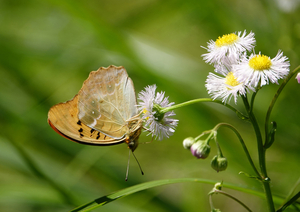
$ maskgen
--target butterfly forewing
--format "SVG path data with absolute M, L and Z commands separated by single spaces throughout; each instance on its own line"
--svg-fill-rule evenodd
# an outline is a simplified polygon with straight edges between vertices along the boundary
M 93 129 L 101 132 L 115 139 L 122 139 L 126 135 L 130 133 L 127 123 L 132 117 L 137 115 L 137 106 L 134 89 L 132 81 L 128 76 L 126 70 L 122 67 L 111 66 L 107 68 L 101 68 L 96 71 L 91 72 L 88 78 L 84 83 L 78 94 L 78 117 L 81 122 Z
M 62 103 L 56 105 L 51 108 L 48 114 L 48 121 L 51 127 L 58 133 L 68 139 L 74 141 L 86 144 L 95 145 L 110 145 L 120 143 L 124 141 L 121 139 L 115 139 L 108 136 L 87 126 L 80 121 L 77 116 L 78 112 L 77 104 L 78 100 L 78 94 L 72 100 Z

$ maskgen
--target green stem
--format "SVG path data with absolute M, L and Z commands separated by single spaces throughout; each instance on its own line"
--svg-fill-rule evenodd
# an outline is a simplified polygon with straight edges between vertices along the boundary
M 280 86 L 273 98 L 268 109 L 265 120 L 265 141 L 264 145 L 268 145 L 267 144 L 269 141 L 269 136 L 268 138 L 269 132 L 269 121 L 272 110 L 281 92 L 292 77 L 299 71 L 300 71 L 300 66 L 299 66 L 296 68 L 291 72 L 290 73 Z
M 295 195 L 288 201 L 275 212 L 280 212 L 284 211 L 287 207 L 294 203 L 299 197 L 300 199 L 300 192 L 299 192 Z
M 247 119 L 247 117 L 235 108 L 230 105 L 223 102 L 219 100 L 215 100 L 208 98 L 198 98 L 200 99 L 196 99 L 181 103 L 168 107 L 164 108 L 161 108 L 160 111 L 161 113 L 165 113 L 181 107 L 187 106 L 195 103 L 204 102 L 212 102 L 224 105 L 225 106 L 235 112 L 239 117 L 243 119 Z
M 258 151 L 260 167 L 261 171 L 263 175 L 263 177 L 266 177 L 266 168 L 264 164 L 265 164 L 265 158 L 263 145 L 262 136 L 256 119 L 249 105 L 249 103 L 247 97 L 242 96 L 243 101 L 247 112 L 248 112 L 249 118 L 252 124 L 256 135 L 257 141 Z
M 195 141 L 197 141 L 203 136 L 207 134 L 211 133 L 211 130 L 207 130 L 207 131 L 202 132 L 200 135 L 195 138 Z
M 256 92 L 253 93 L 251 99 L 250 108 L 250 112 L 252 112 L 254 105 L 254 101 L 257 94 L 260 89 L 259 87 L 256 91 Z
M 233 131 L 237 136 L 242 146 L 245 153 L 250 164 L 257 175 L 257 177 L 261 178 L 260 177 L 260 174 L 257 169 L 254 163 L 246 146 L 242 137 L 236 128 L 231 125 L 227 123 L 219 123 L 219 124 L 215 126 L 214 130 L 218 130 L 218 128 L 222 126 L 227 127 Z
M 251 212 L 253 211 L 249 208 L 242 202 L 236 198 L 225 192 L 220 190 L 216 190 L 213 192 L 222 194 L 232 199 L 244 207 L 247 211 Z
M 300 178 L 299 178 L 291 190 L 287 197 L 282 205 L 276 212 L 280 212 L 284 210 L 290 205 L 294 203 L 295 203 L 295 202 L 300 196 L 300 192 L 299 192 L 295 195 L 293 197 L 293 194 L 300 183 Z M 297 196 L 298 194 L 298 198 Z
M 247 96 L 242 96 L 243 101 L 250 120 L 254 129 L 256 136 L 257 142 L 257 146 L 259 158 L 259 163 L 261 171 L 261 181 L 264 187 L 266 198 L 270 212 L 275 212 L 275 209 L 272 195 L 270 185 L 270 180 L 267 175 L 266 165 L 265 156 L 265 149 L 264 149 L 262 137 L 260 129 L 256 119 L 250 106 L 248 101 Z
M 209 195 L 209 202 L 211 209 L 212 212 L 215 208 L 213 204 L 212 197 L 212 195 Z
M 219 144 L 216 138 L 215 141 L 217 148 L 217 154 L 218 156 L 223 158 L 224 157 Z
M 290 199 L 291 199 L 292 196 L 298 186 L 299 184 L 300 186 L 300 176 L 297 181 L 291 190 L 287 197 L 285 201 L 286 202 Z

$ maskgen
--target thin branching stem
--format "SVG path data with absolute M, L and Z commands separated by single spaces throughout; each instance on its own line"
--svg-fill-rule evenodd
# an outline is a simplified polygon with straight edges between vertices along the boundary
M 300 66 L 299 66 L 296 68 L 291 72 L 290 73 L 280 86 L 274 96 L 270 104 L 266 115 L 265 122 L 265 141 L 264 145 L 266 146 L 269 141 L 269 130 L 270 118 L 272 110 L 281 92 L 290 80 L 296 73 L 300 71 Z
M 294 203 L 299 197 L 300 199 L 300 191 L 296 194 L 283 205 L 275 212 L 280 212 L 284 211 L 287 207 Z
M 230 129 L 235 133 L 239 140 L 246 155 L 249 162 L 251 166 L 255 172 L 258 178 L 260 178 L 260 174 L 257 169 L 252 159 L 250 154 L 242 137 L 238 131 L 235 127 L 227 123 L 218 123 L 220 124 L 216 125 L 214 129 L 217 130 L 218 130 L 218 128 L 222 126 L 226 127 Z
M 195 103 L 204 102 L 212 102 L 224 105 L 225 106 L 236 113 L 238 116 L 239 117 L 243 119 L 248 119 L 248 117 L 247 117 L 235 108 L 230 105 L 223 102 L 219 100 L 215 100 L 208 98 L 198 98 L 200 99 L 196 99 L 181 103 L 168 107 L 164 108 L 161 108 L 160 111 L 161 113 L 165 113 L 169 111 L 171 111 L 178 108 L 190 105 Z
M 244 207 L 247 211 L 251 212 L 253 211 L 242 202 L 238 199 L 227 193 L 223 191 L 219 190 L 216 190 L 213 192 L 217 193 L 222 194 L 232 199 Z
M 252 112 L 254 105 L 254 101 L 257 94 L 260 88 L 258 89 L 257 90 L 257 91 L 252 94 L 250 105 L 250 111 L 252 114 Z
M 253 113 L 252 109 L 251 109 L 248 101 L 247 96 L 242 96 L 243 101 L 250 120 L 254 129 L 256 135 L 257 143 L 257 149 L 259 158 L 259 162 L 261 174 L 261 181 L 264 187 L 266 198 L 270 212 L 275 212 L 275 209 L 272 195 L 270 185 L 270 180 L 267 174 L 266 164 L 265 153 L 265 149 L 264 149 L 262 137 L 260 129 L 255 116 Z

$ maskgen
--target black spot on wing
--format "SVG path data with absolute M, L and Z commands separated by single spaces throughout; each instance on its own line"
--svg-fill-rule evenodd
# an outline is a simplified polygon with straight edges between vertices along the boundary
M 99 139 L 100 137 L 100 132 L 98 132 L 97 135 L 96 139 Z
M 78 120 L 77 124 L 81 126 L 81 122 L 82 121 Z
M 91 129 L 90 132 L 91 133 L 90 136 L 91 137 L 94 135 L 92 134 L 96 131 L 93 129 Z
M 56 132 L 65 138 L 78 143 L 86 145 L 97 146 L 105 146 L 116 145 L 124 142 L 124 140 L 114 141 L 113 141 L 109 143 L 99 142 L 100 143 L 94 142 L 90 142 L 77 139 L 79 138 L 75 136 L 70 137 L 69 135 L 65 134 L 57 129 L 51 122 L 50 120 L 49 122 L 50 126 L 54 129 L 55 129 Z M 80 137 L 80 138 L 85 137 L 82 133 L 79 133 Z M 99 136 L 98 140 L 100 138 L 100 134 L 99 132 Z
M 83 129 L 81 128 L 77 131 L 81 133 L 82 131 L 83 133 Z

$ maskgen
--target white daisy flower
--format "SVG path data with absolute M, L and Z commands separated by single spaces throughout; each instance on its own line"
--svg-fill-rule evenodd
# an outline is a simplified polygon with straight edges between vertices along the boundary
M 231 60 L 238 60 L 240 56 L 243 52 L 251 50 L 254 46 L 256 41 L 255 42 L 254 34 L 255 33 L 251 32 L 247 35 L 246 34 L 246 30 L 245 30 L 242 35 L 242 32 L 228 34 L 218 38 L 216 41 L 211 40 L 208 42 L 208 46 L 207 48 L 203 47 L 203 48 L 207 49 L 208 53 L 202 55 L 205 62 L 210 64 L 214 63 L 215 64 L 219 64 L 219 63 L 223 64 L 225 58 L 229 58 Z
M 233 96 L 234 98 L 235 103 L 237 103 L 237 97 L 240 95 L 244 95 L 247 93 L 247 89 L 244 85 L 244 84 L 238 81 L 233 72 L 228 72 L 227 75 L 223 75 L 224 77 L 216 75 L 210 72 L 207 78 L 205 87 L 207 88 L 208 92 L 208 93 L 213 99 L 220 98 L 223 100 L 221 101 L 225 103 L 229 101 L 230 101 Z
M 269 84 L 269 82 L 278 84 L 278 80 L 284 78 L 288 75 L 289 71 L 289 67 L 290 65 L 287 57 L 282 55 L 284 54 L 279 50 L 277 54 L 272 60 L 270 57 L 260 54 L 262 53 L 256 54 L 251 54 L 249 58 L 245 57 L 241 58 L 240 63 L 232 66 L 233 70 L 238 81 L 243 82 L 246 86 L 251 87 L 263 86 Z
M 170 117 L 175 115 L 174 111 L 170 111 L 165 113 L 161 113 L 160 110 L 162 108 L 166 108 L 172 106 L 174 102 L 169 103 L 168 97 L 164 97 L 164 92 L 157 92 L 155 95 L 156 85 L 154 85 L 145 87 L 145 91 L 141 91 L 138 96 L 140 101 L 141 101 L 138 106 L 143 113 L 143 118 L 146 122 L 145 127 L 149 127 L 149 131 L 151 131 L 153 135 L 160 140 L 164 138 L 169 138 L 173 134 L 178 123 L 178 120 L 171 118 Z

